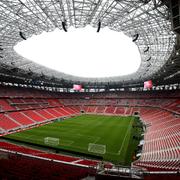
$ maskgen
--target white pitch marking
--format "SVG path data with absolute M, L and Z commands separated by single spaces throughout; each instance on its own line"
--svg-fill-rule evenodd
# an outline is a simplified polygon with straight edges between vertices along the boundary
M 121 147 L 118 152 L 117 154 L 120 155 L 125 142 L 125 140 L 127 136 L 131 126 L 129 126 L 133 123 L 130 123 L 127 129 L 126 134 L 123 140 Z

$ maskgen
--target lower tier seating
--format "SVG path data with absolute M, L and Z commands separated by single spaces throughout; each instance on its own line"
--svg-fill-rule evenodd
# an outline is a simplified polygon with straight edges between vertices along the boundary
M 47 122 L 47 121 L 59 118 L 61 117 L 74 115 L 78 113 L 80 113 L 69 107 L 61 107 L 55 108 L 55 107 L 53 108 L 48 108 L 31 110 L 19 111 L 11 112 L 11 111 L 4 113 L 0 113 L 0 134 L 2 135 L 11 131 L 18 129 L 24 128 L 41 123 Z
M 33 149 L 26 147 L 18 145 L 13 144 L 8 142 L 0 141 L 0 148 L 2 152 L 3 150 L 3 149 L 15 152 L 22 153 L 28 155 L 37 156 L 35 157 L 43 158 L 47 158 L 51 160 L 55 160 L 63 162 L 67 162 L 72 163 L 78 165 L 78 164 L 80 165 L 95 166 L 100 162 L 96 160 L 83 159 L 76 157 L 64 155 L 59 154 L 55 154 L 39 150 Z M 106 164 L 109 165 L 109 163 Z
M 1 168 L 0 169 L 0 175 L 1 179 L 19 179 L 23 180 L 32 179 L 36 179 L 41 180 L 39 179 L 48 180 L 60 180 L 58 179 L 65 180 L 70 179 L 77 180 L 82 179 L 86 177 L 90 174 L 96 173 L 92 171 L 92 169 L 85 168 L 69 165 L 58 163 L 52 161 L 48 161 L 21 156 L 11 154 L 7 157 L 9 158 L 0 159 Z
M 6 130 L 14 129 L 18 128 L 19 124 L 18 124 L 8 117 L 7 116 L 6 114 L 0 114 L 0 126 L 2 130 L 3 128 L 6 132 Z
M 140 116 L 142 121 L 146 124 L 147 124 L 147 129 L 144 135 L 144 143 L 141 156 L 134 164 L 135 165 L 148 168 L 150 169 L 154 168 L 155 169 L 180 170 L 180 118 L 175 116 L 171 113 L 163 110 L 157 109 L 145 108 L 141 108 L 140 111 Z

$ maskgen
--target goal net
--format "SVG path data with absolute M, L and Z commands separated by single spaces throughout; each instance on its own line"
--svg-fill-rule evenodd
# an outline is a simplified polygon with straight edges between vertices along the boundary
M 106 145 L 97 144 L 91 143 L 89 143 L 88 147 L 88 151 L 91 152 L 98 154 L 105 154 L 106 152 Z
M 59 138 L 47 137 L 45 137 L 44 140 L 44 144 L 55 146 L 59 145 Z

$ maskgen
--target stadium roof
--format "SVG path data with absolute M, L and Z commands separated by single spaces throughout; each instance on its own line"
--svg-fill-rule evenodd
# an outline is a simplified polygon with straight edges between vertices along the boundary
M 156 79 L 156 77 L 162 70 L 170 60 L 172 65 L 172 58 L 176 41 L 176 37 L 174 33 L 171 29 L 171 23 L 169 19 L 169 11 L 167 6 L 161 0 L 78 0 L 74 1 L 48 0 L 0 0 L 0 53 L 1 75 L 8 77 L 10 75 L 16 77 L 20 77 L 25 80 L 32 78 L 37 79 L 39 78 L 44 79 L 55 80 L 60 82 L 65 81 L 85 83 L 126 83 L 130 82 L 135 83 L 141 83 L 146 80 L 151 79 Z M 70 26 L 77 28 L 85 27 L 86 25 L 90 25 L 98 30 L 104 27 L 108 27 L 112 30 L 124 32 L 127 36 L 132 37 L 132 41 L 138 46 L 142 61 L 139 70 L 135 73 L 129 75 L 104 78 L 86 78 L 78 77 L 49 69 L 35 63 L 17 54 L 13 48 L 18 42 L 28 39 L 34 34 L 38 35 L 45 31 L 50 32 L 56 29 L 67 31 Z M 171 71 L 165 78 L 170 79 L 180 73 L 177 67 L 174 72 Z

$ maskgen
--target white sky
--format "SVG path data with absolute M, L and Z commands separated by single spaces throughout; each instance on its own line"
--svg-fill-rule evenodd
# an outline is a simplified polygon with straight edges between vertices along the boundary
M 40 35 L 33 36 L 27 40 L 19 43 L 14 47 L 17 53 L 28 59 L 45 66 L 59 71 L 65 73 L 82 77 L 109 77 L 129 74 L 135 72 L 139 68 L 141 61 L 140 54 L 136 45 L 132 41 L 132 39 L 126 36 L 122 33 L 110 30 L 106 28 L 101 29 L 99 33 L 96 32 L 96 29 L 86 25 L 86 28 L 76 29 L 72 27 L 68 29 L 68 32 L 64 32 L 63 30 L 56 29 L 55 31 L 47 33 L 45 32 Z

